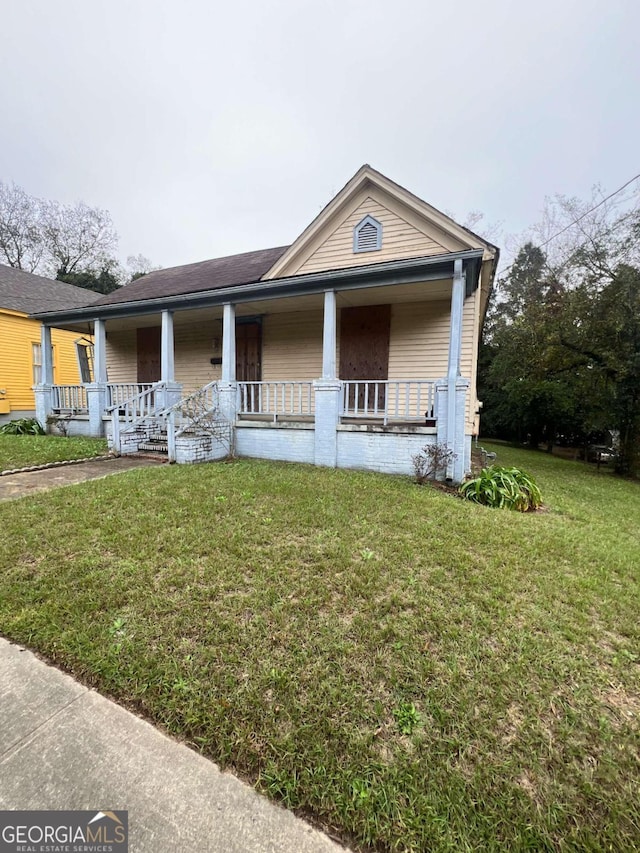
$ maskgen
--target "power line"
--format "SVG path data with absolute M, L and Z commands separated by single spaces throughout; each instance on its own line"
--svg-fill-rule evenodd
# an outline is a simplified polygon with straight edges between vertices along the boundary
M 578 217 L 546 240 L 538 245 L 538 248 L 542 248 L 574 226 L 591 213 L 596 210 L 609 200 L 617 195 L 625 189 L 636 180 L 640 179 L 640 172 L 633 177 L 625 182 L 622 186 L 617 189 L 604 198 L 591 208 L 583 213 Z M 500 275 L 503 276 L 508 272 L 515 263 L 515 258 L 506 268 L 500 271 Z

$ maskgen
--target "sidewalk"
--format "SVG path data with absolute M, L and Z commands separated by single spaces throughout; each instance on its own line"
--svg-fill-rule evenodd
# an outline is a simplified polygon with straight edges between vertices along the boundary
M 344 849 L 289 812 L 269 802 L 232 775 L 220 772 L 216 765 L 156 730 L 153 726 L 36 658 L 32 653 L 0 639 L 0 810 L 128 809 L 130 853 L 176 853 L 196 851 L 215 853 L 337 853 Z
M 74 484 L 107 476 L 136 468 L 159 464 L 156 460 L 142 457 L 126 457 L 86 461 L 59 467 L 44 469 L 36 471 L 4 475 L 0 479 L 0 501 L 15 499 L 62 486 Z

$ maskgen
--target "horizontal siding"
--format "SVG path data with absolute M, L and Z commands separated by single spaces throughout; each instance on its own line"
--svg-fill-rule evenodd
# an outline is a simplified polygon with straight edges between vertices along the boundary
M 107 373 L 108 381 L 114 383 L 137 383 L 137 357 L 136 330 L 114 331 L 107 329 L 106 351 Z
M 220 323 L 213 325 L 209 322 L 186 325 L 176 325 L 174 329 L 175 351 L 175 375 L 176 381 L 183 384 L 184 393 L 190 393 L 208 383 L 221 378 L 221 365 L 211 366 L 211 357 L 222 355 L 219 348 L 214 354 L 214 337 L 220 339 Z
M 8 402 L 11 410 L 34 409 L 32 344 L 41 342 L 41 323 L 13 313 L 7 314 L 0 312 L 0 388 L 7 390 L 2 399 Z M 54 359 L 54 384 L 79 384 L 79 377 L 74 342 L 80 336 L 76 333 L 52 329 L 52 340 Z
M 438 254 L 447 251 L 444 247 L 382 204 L 372 196 L 368 196 L 327 238 L 305 262 L 296 271 L 300 273 L 308 273 L 331 269 L 357 266 L 419 256 Z M 372 216 L 383 224 L 382 249 L 373 252 L 353 253 L 353 228 L 367 215 Z M 287 270 L 287 274 L 292 274 L 292 270 Z
M 446 300 L 392 305 L 391 333 L 389 363 L 389 379 L 438 379 L 447 377 L 450 322 L 450 301 Z M 473 378 L 474 363 L 474 331 L 475 299 L 472 295 L 464 302 L 460 373 L 465 378 Z M 475 385 L 472 393 L 467 395 L 467 422 L 470 418 L 471 398 L 475 394 Z
M 263 321 L 263 345 L 262 372 L 263 380 L 268 381 L 289 379 L 293 380 L 318 379 L 322 374 L 323 311 L 319 310 L 312 312 L 296 312 L 266 316 Z

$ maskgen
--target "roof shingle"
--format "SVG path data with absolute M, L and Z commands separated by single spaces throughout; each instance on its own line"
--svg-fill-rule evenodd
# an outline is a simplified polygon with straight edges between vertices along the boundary
M 62 310 L 84 306 L 94 303 L 100 295 L 92 291 L 0 264 L 0 308 L 31 314 L 40 312 Z
M 99 299 L 96 305 L 107 305 L 197 292 L 258 282 L 289 247 L 285 246 L 245 253 L 154 271 L 117 290 Z

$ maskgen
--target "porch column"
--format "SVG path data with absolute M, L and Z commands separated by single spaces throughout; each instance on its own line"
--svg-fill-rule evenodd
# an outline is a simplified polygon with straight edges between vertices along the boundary
M 330 467 L 337 467 L 338 439 L 337 430 L 339 425 L 342 393 L 342 384 L 336 375 L 336 293 L 332 290 L 324 293 L 323 355 L 322 378 L 314 382 L 315 398 L 315 464 Z
M 220 410 L 224 417 L 232 424 L 236 422 L 238 409 L 238 395 L 236 381 L 236 337 L 235 304 L 228 303 L 223 305 L 223 330 L 221 380 L 219 386 Z
M 222 363 L 221 378 L 223 382 L 235 382 L 236 378 L 236 348 L 235 325 L 235 305 L 231 304 L 225 304 L 223 308 L 223 331 L 222 354 Z
M 104 320 L 95 319 L 93 325 L 94 351 L 93 382 L 87 385 L 86 390 L 89 421 L 89 432 L 91 436 L 99 437 L 104 435 L 104 426 L 103 415 L 108 404 L 107 397 L 106 335 L 106 325 Z
M 323 350 L 323 369 L 322 376 L 323 380 L 332 380 L 336 379 L 336 322 L 337 315 L 336 308 L 336 292 L 332 290 L 330 291 L 325 291 L 324 298 Z
M 168 310 L 163 310 L 161 317 L 161 381 L 167 383 L 173 383 L 175 378 L 174 373 L 174 342 L 173 319 L 173 313 Z
M 51 333 L 51 328 L 43 324 L 41 327 L 41 384 L 47 386 L 53 385 L 53 357 Z
M 462 407 L 462 416 L 463 420 L 466 392 L 461 388 L 459 392 L 457 387 L 460 371 L 463 309 L 464 305 L 465 277 L 462 259 L 454 260 L 454 271 L 452 287 L 447 385 L 446 446 L 456 455 L 447 467 L 446 478 L 459 482 L 464 476 L 465 459 L 464 436 L 464 421 L 461 437 L 459 433 L 460 407 Z
M 53 403 L 53 358 L 51 336 L 51 328 L 43 324 L 41 328 L 41 370 L 40 383 L 34 388 L 36 417 L 43 428 L 47 429 L 47 420 L 52 413 Z

